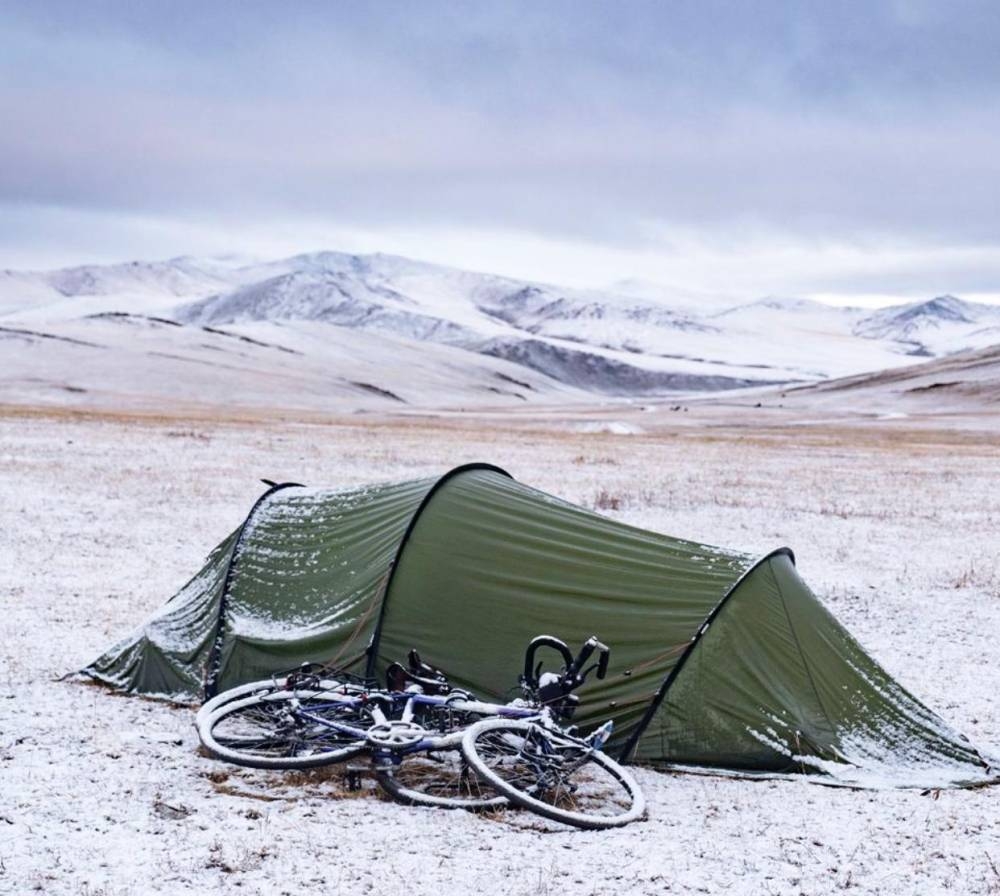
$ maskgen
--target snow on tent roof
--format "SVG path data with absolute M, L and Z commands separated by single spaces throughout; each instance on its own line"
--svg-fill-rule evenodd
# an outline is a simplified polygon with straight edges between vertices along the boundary
M 613 648 L 608 678 L 587 683 L 576 720 L 583 726 L 613 717 L 616 734 L 608 749 L 626 759 L 761 774 L 804 773 L 834 783 L 940 786 L 984 783 L 998 774 L 974 747 L 890 677 L 828 612 L 798 576 L 790 549 L 782 548 L 756 561 L 745 554 L 644 531 L 582 509 L 519 483 L 498 467 L 473 463 L 439 478 L 332 491 L 279 484 L 260 497 L 242 526 L 213 550 L 202 570 L 150 619 L 86 668 L 85 673 L 124 691 L 187 701 L 312 660 L 373 675 L 414 646 L 456 684 L 487 698 L 503 699 L 516 682 L 524 648 L 533 636 L 548 632 L 576 644 L 594 633 Z

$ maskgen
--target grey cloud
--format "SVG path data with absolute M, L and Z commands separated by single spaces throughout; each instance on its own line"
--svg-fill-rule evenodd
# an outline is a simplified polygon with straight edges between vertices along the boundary
M 947 244 L 997 242 L 1000 199 L 1000 6 L 993 3 L 751 4 L 701 3 L 400 3 L 338 4 L 178 3 L 42 3 L 1 6 L 6 26 L 0 36 L 0 118 L 11 124 L 0 141 L 0 200 L 152 214 L 324 215 L 343 225 L 500 227 L 627 245 L 641 243 L 652 224 L 726 236 L 755 230 L 841 240 L 871 233 Z

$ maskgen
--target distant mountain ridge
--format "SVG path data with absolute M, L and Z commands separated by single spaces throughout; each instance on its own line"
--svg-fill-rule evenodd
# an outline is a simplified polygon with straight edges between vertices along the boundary
M 194 328 L 252 328 L 255 335 L 288 322 L 321 324 L 416 343 L 432 343 L 520 365 L 577 390 L 614 395 L 647 395 L 682 390 L 716 390 L 771 383 L 813 381 L 891 367 L 1000 342 L 1000 307 L 966 302 L 951 295 L 876 310 L 834 307 L 806 299 L 773 296 L 723 307 L 714 299 L 704 310 L 672 293 L 665 299 L 648 285 L 628 285 L 623 293 L 574 289 L 451 268 L 391 255 L 358 255 L 323 251 L 262 263 L 239 258 L 177 258 L 159 262 L 82 266 L 47 272 L 0 271 L 0 321 L 67 321 L 112 311 L 154 314 Z M 277 331 L 266 339 L 281 342 Z
M 949 414 L 976 413 L 988 407 L 994 414 L 1000 406 L 1000 344 L 962 352 L 900 368 L 872 372 L 780 390 L 781 406 L 842 411 L 902 417 L 912 414 L 945 412 Z
M 911 341 L 920 341 L 920 337 L 931 330 L 938 330 L 953 324 L 978 324 L 982 322 L 1000 323 L 996 306 L 967 302 L 950 295 L 944 295 L 927 301 L 882 309 L 873 313 L 855 326 L 856 333 L 867 338 L 891 339 L 902 342 Z

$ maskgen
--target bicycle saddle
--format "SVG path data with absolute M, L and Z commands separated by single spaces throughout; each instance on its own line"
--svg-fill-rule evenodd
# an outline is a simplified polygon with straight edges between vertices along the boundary
M 419 685 L 426 694 L 447 694 L 452 689 L 445 675 L 439 670 L 422 662 L 416 650 L 411 650 L 408 656 L 408 669 L 397 662 L 390 663 L 386 671 L 386 681 L 388 689 L 392 691 L 405 691 L 407 687 L 414 684 Z

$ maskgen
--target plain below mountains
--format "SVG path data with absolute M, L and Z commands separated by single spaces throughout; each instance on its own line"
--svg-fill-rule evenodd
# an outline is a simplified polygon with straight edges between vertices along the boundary
M 47 272 L 0 271 L 0 352 L 4 362 L 0 401 L 103 393 L 124 399 L 146 395 L 196 402 L 332 408 L 360 405 L 473 406 L 617 396 L 646 396 L 778 384 L 807 383 L 904 365 L 1000 343 L 1000 307 L 973 303 L 949 296 L 876 310 L 834 307 L 806 300 L 773 297 L 747 303 L 704 303 L 651 289 L 577 290 L 448 268 L 393 256 L 321 252 L 265 263 L 233 258 L 180 258 L 162 262 L 77 267 Z

